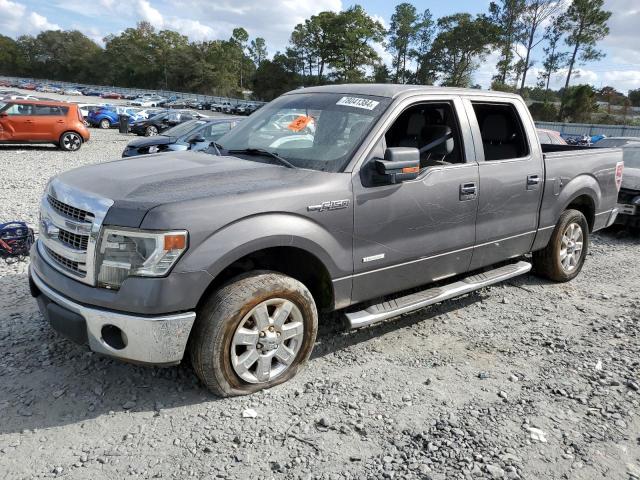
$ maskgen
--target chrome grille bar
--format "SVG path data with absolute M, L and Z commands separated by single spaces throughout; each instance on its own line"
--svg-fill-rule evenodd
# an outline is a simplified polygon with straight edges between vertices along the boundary
M 50 265 L 66 275 L 88 284 L 95 285 L 95 264 L 96 246 L 104 218 L 113 201 L 71 188 L 55 178 L 50 183 L 41 201 L 39 251 L 43 257 Z

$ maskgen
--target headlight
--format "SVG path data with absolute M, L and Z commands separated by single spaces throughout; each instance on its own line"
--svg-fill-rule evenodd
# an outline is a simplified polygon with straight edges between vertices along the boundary
M 108 288 L 118 289 L 124 280 L 130 276 L 159 277 L 166 275 L 184 252 L 187 247 L 188 235 L 186 231 L 180 231 L 162 232 L 105 228 L 102 234 L 97 258 L 98 278 L 98 285 Z

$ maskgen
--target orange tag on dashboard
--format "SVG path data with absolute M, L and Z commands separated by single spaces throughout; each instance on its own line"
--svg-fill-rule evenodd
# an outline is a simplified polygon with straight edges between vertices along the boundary
M 314 121 L 313 117 L 304 115 L 301 115 L 291 122 L 287 127 L 290 130 L 294 132 L 299 132 L 305 128 Z

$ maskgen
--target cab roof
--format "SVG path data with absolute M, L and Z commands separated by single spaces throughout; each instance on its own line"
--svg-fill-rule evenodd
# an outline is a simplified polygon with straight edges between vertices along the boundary
M 298 89 L 288 92 L 287 95 L 295 94 L 314 93 L 328 93 L 360 95 L 367 95 L 391 98 L 395 98 L 407 94 L 417 94 L 421 93 L 430 94 L 449 94 L 453 93 L 461 95 L 483 95 L 495 96 L 505 98 L 522 98 L 518 95 L 509 93 L 483 90 L 466 88 L 461 88 L 434 86 L 416 85 L 386 84 L 377 84 L 363 83 L 361 84 L 342 84 L 321 86 Z

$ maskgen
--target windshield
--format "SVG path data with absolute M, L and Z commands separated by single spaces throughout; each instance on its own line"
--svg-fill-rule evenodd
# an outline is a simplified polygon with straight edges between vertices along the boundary
M 278 155 L 297 167 L 332 172 L 337 172 L 343 169 L 362 140 L 390 103 L 391 99 L 382 97 L 326 93 L 302 93 L 283 96 L 266 105 L 220 139 L 221 148 L 228 151 L 233 150 L 261 149 Z
M 623 157 L 625 168 L 631 168 L 640 169 L 640 148 L 636 147 L 632 148 L 625 148 L 623 151 Z
M 181 137 L 187 134 L 201 126 L 205 124 L 206 122 L 202 120 L 191 120 L 175 126 L 163 132 L 163 136 L 177 137 Z

